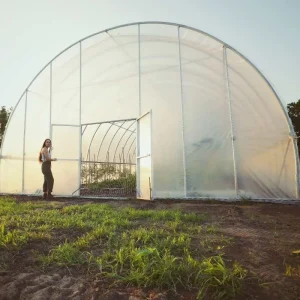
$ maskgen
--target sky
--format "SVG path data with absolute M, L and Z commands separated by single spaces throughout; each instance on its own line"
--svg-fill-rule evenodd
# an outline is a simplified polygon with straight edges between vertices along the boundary
M 300 0 L 105 0 L 9 0 L 0 0 L 0 106 L 14 107 L 25 89 L 36 75 L 51 59 L 68 46 L 89 35 L 112 27 L 128 23 L 144 21 L 155 21 L 172 22 L 190 26 L 208 33 L 228 44 L 246 56 L 265 76 L 275 89 L 284 106 L 300 99 Z

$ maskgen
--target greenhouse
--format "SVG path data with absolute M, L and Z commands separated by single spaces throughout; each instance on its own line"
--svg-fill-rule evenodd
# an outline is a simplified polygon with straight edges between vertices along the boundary
M 299 182 L 298 177 L 298 150 L 293 128 L 285 110 L 273 87 L 252 63 L 229 45 L 206 33 L 183 25 L 157 22 L 147 22 L 123 25 L 91 35 L 68 47 L 44 67 L 28 86 L 17 103 L 9 120 L 0 154 L 0 194 L 42 195 L 43 174 L 37 157 L 45 138 L 51 138 L 53 147 L 51 155 L 58 159 L 51 164 L 54 178 L 54 195 L 93 197 L 111 197 L 151 199 L 194 199 L 209 198 L 236 199 L 246 197 L 254 199 L 298 199 Z

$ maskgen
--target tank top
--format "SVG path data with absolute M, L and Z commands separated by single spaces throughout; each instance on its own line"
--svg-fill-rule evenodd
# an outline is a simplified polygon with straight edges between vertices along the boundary
M 46 160 L 46 158 L 44 154 L 42 152 L 42 161 L 45 162 Z M 48 152 L 49 157 L 51 158 L 51 154 L 52 153 Z

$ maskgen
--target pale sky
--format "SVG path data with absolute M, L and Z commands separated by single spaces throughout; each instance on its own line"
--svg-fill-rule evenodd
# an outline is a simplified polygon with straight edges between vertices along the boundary
M 172 22 L 190 26 L 208 33 L 230 45 L 247 57 L 261 71 L 274 87 L 284 105 L 300 99 L 300 0 L 170 0 L 35 0 L 0 0 L 0 106 L 15 106 L 21 95 L 36 74 L 55 56 L 64 49 L 75 42 L 91 34 L 112 27 L 128 23 L 143 21 L 153 21 Z

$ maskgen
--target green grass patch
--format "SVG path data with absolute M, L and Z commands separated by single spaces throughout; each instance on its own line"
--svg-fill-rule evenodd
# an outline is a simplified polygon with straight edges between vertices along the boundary
M 223 249 L 233 241 L 219 233 L 217 224 L 209 224 L 205 215 L 184 212 L 179 209 L 138 209 L 131 207 L 121 207 L 105 204 L 91 204 L 63 206 L 48 202 L 30 202 L 18 203 L 14 200 L 9 198 L 0 198 L 0 205 L 5 208 L 1 213 L 0 242 L 0 251 L 16 250 L 21 251 L 26 244 L 28 248 L 30 242 L 43 240 L 47 245 L 47 252 L 34 251 L 39 263 L 45 268 L 57 266 L 86 268 L 90 272 L 110 279 L 116 284 L 120 282 L 144 288 L 157 288 L 175 291 L 179 289 L 187 289 L 198 293 L 198 299 L 202 299 L 206 294 L 215 299 L 232 298 L 240 292 L 247 272 L 236 262 L 227 262 L 222 253 Z M 1 266 L 9 268 L 9 263 L 2 261 Z

